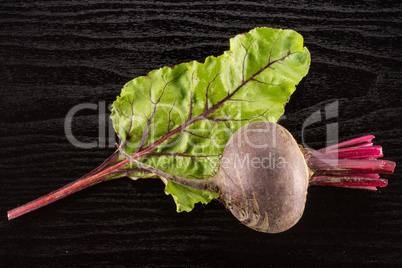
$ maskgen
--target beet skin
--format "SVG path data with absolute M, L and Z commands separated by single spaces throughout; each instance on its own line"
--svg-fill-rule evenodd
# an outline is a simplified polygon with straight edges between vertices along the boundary
M 247 226 L 257 231 L 269 233 L 277 233 L 282 232 L 290 228 L 298 222 L 303 213 L 305 205 L 309 178 L 309 171 L 305 159 L 292 135 L 284 128 L 277 124 L 269 122 L 254 122 L 238 130 L 230 139 L 225 149 L 222 159 L 220 170 L 217 177 L 217 185 L 221 192 L 221 198 L 228 208 L 238 220 Z

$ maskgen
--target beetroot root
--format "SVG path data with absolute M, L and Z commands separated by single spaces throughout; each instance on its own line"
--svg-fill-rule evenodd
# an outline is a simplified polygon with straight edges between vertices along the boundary
M 278 233 L 288 229 L 298 222 L 303 213 L 305 205 L 309 178 L 309 170 L 303 155 L 291 134 L 284 128 L 277 124 L 263 121 L 249 124 L 236 132 L 228 142 L 223 155 L 219 174 L 215 180 L 221 192 L 221 197 L 226 206 L 241 223 L 255 230 L 270 233 Z
M 373 146 L 371 141 L 375 136 L 370 135 L 344 142 L 316 151 L 308 150 L 298 145 L 291 134 L 284 128 L 276 123 L 268 122 L 255 122 L 241 128 L 231 137 L 224 151 L 218 176 L 210 180 L 218 187 L 221 198 L 233 215 L 243 224 L 255 230 L 268 233 L 277 233 L 285 231 L 297 223 L 303 214 L 306 200 L 307 190 L 310 185 L 333 186 L 370 190 L 376 190 L 387 185 L 387 179 L 380 179 L 378 174 L 392 174 L 396 164 L 391 161 L 376 159 L 383 156 L 381 146 Z

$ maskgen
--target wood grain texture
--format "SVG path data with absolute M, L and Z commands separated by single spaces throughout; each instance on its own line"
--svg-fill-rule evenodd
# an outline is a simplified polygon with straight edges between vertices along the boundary
M 402 202 L 401 153 L 401 59 L 401 5 L 396 1 L 265 1 L 196 1 L 187 3 L 143 1 L 10 1 L 0 2 L 0 142 L 1 150 L 0 173 L 0 267 L 196 267 L 247 266 L 251 267 L 324 266 L 402 265 Z M 90 149 L 75 148 L 67 139 L 64 132 L 64 117 L 73 106 L 82 103 L 113 102 L 124 83 L 153 69 L 192 60 L 202 61 L 208 55 L 219 55 L 228 48 L 228 38 L 258 26 L 294 29 L 302 34 L 312 56 L 311 72 L 301 83 L 286 108 L 286 116 L 281 122 L 301 142 L 303 122 L 314 112 L 335 101 L 339 101 L 339 116 L 310 126 L 302 136 L 310 147 L 317 148 L 325 145 L 327 123 L 339 123 L 339 139 L 344 140 L 366 134 L 376 134 L 375 143 L 383 146 L 386 158 L 397 162 L 396 174 L 389 177 L 389 186 L 375 193 L 326 187 L 312 187 L 309 191 L 305 214 L 297 225 L 285 233 L 274 235 L 258 233 L 243 226 L 217 201 L 204 207 L 199 204 L 193 212 L 177 214 L 171 197 L 164 195 L 161 181 L 134 181 L 123 179 L 103 183 L 11 222 L 6 221 L 6 211 L 51 191 L 92 170 L 114 151 L 113 147 Z M 99 116 L 97 110 L 85 110 L 75 116 L 72 131 L 80 141 L 97 141 Z

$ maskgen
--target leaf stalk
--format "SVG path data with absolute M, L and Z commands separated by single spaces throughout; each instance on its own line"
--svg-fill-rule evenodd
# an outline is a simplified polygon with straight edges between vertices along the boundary
M 7 211 L 8 220 L 11 220 L 38 209 L 70 195 L 77 192 L 99 183 L 107 180 L 107 177 L 116 173 L 116 170 L 122 167 L 128 163 L 128 160 L 124 160 L 120 162 L 116 163 L 118 155 L 117 151 L 106 160 L 98 167 L 89 173 L 74 181 L 50 193 L 45 195 L 25 204 L 11 210 Z
M 374 135 L 367 135 L 362 137 L 357 138 L 327 147 L 316 151 L 308 152 L 307 155 L 309 168 L 314 172 L 310 179 L 310 185 L 329 186 L 335 186 L 349 188 L 362 189 L 376 191 L 378 187 L 386 187 L 388 180 L 380 178 L 379 174 L 392 174 L 395 168 L 395 162 L 386 160 L 379 160 L 376 158 L 383 157 L 382 146 L 373 146 L 372 140 L 374 139 Z
M 135 159 L 128 154 L 119 146 L 118 149 L 121 154 L 129 161 L 134 164 L 139 168 L 147 170 L 152 173 L 164 178 L 169 181 L 188 187 L 199 190 L 206 190 L 212 192 L 218 192 L 218 189 L 211 179 L 191 179 L 178 176 L 171 174 L 141 162 Z

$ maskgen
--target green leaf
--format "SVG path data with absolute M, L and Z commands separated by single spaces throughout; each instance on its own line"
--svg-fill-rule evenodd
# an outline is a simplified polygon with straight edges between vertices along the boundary
M 310 62 L 310 56 L 307 48 L 303 47 L 303 37 L 294 31 L 265 28 L 257 28 L 244 35 L 238 35 L 230 40 L 230 50 L 218 57 L 208 57 L 204 63 L 192 62 L 180 64 L 172 68 L 166 67 L 152 71 L 146 76 L 137 78 L 127 83 L 123 88 L 121 94 L 113 104 L 112 117 L 114 127 L 124 147 L 125 151 L 142 162 L 178 176 L 199 179 L 213 177 L 218 170 L 221 156 L 228 140 L 235 131 L 244 125 L 254 121 L 276 121 L 284 112 L 284 107 L 299 81 L 307 74 Z M 178 211 L 190 211 L 196 202 L 207 203 L 218 196 L 214 193 L 192 189 L 163 180 L 166 185 L 165 192 L 172 195 L 176 203 Z M 134 179 L 142 177 L 154 177 L 156 174 L 149 174 L 130 165 L 127 174 Z

